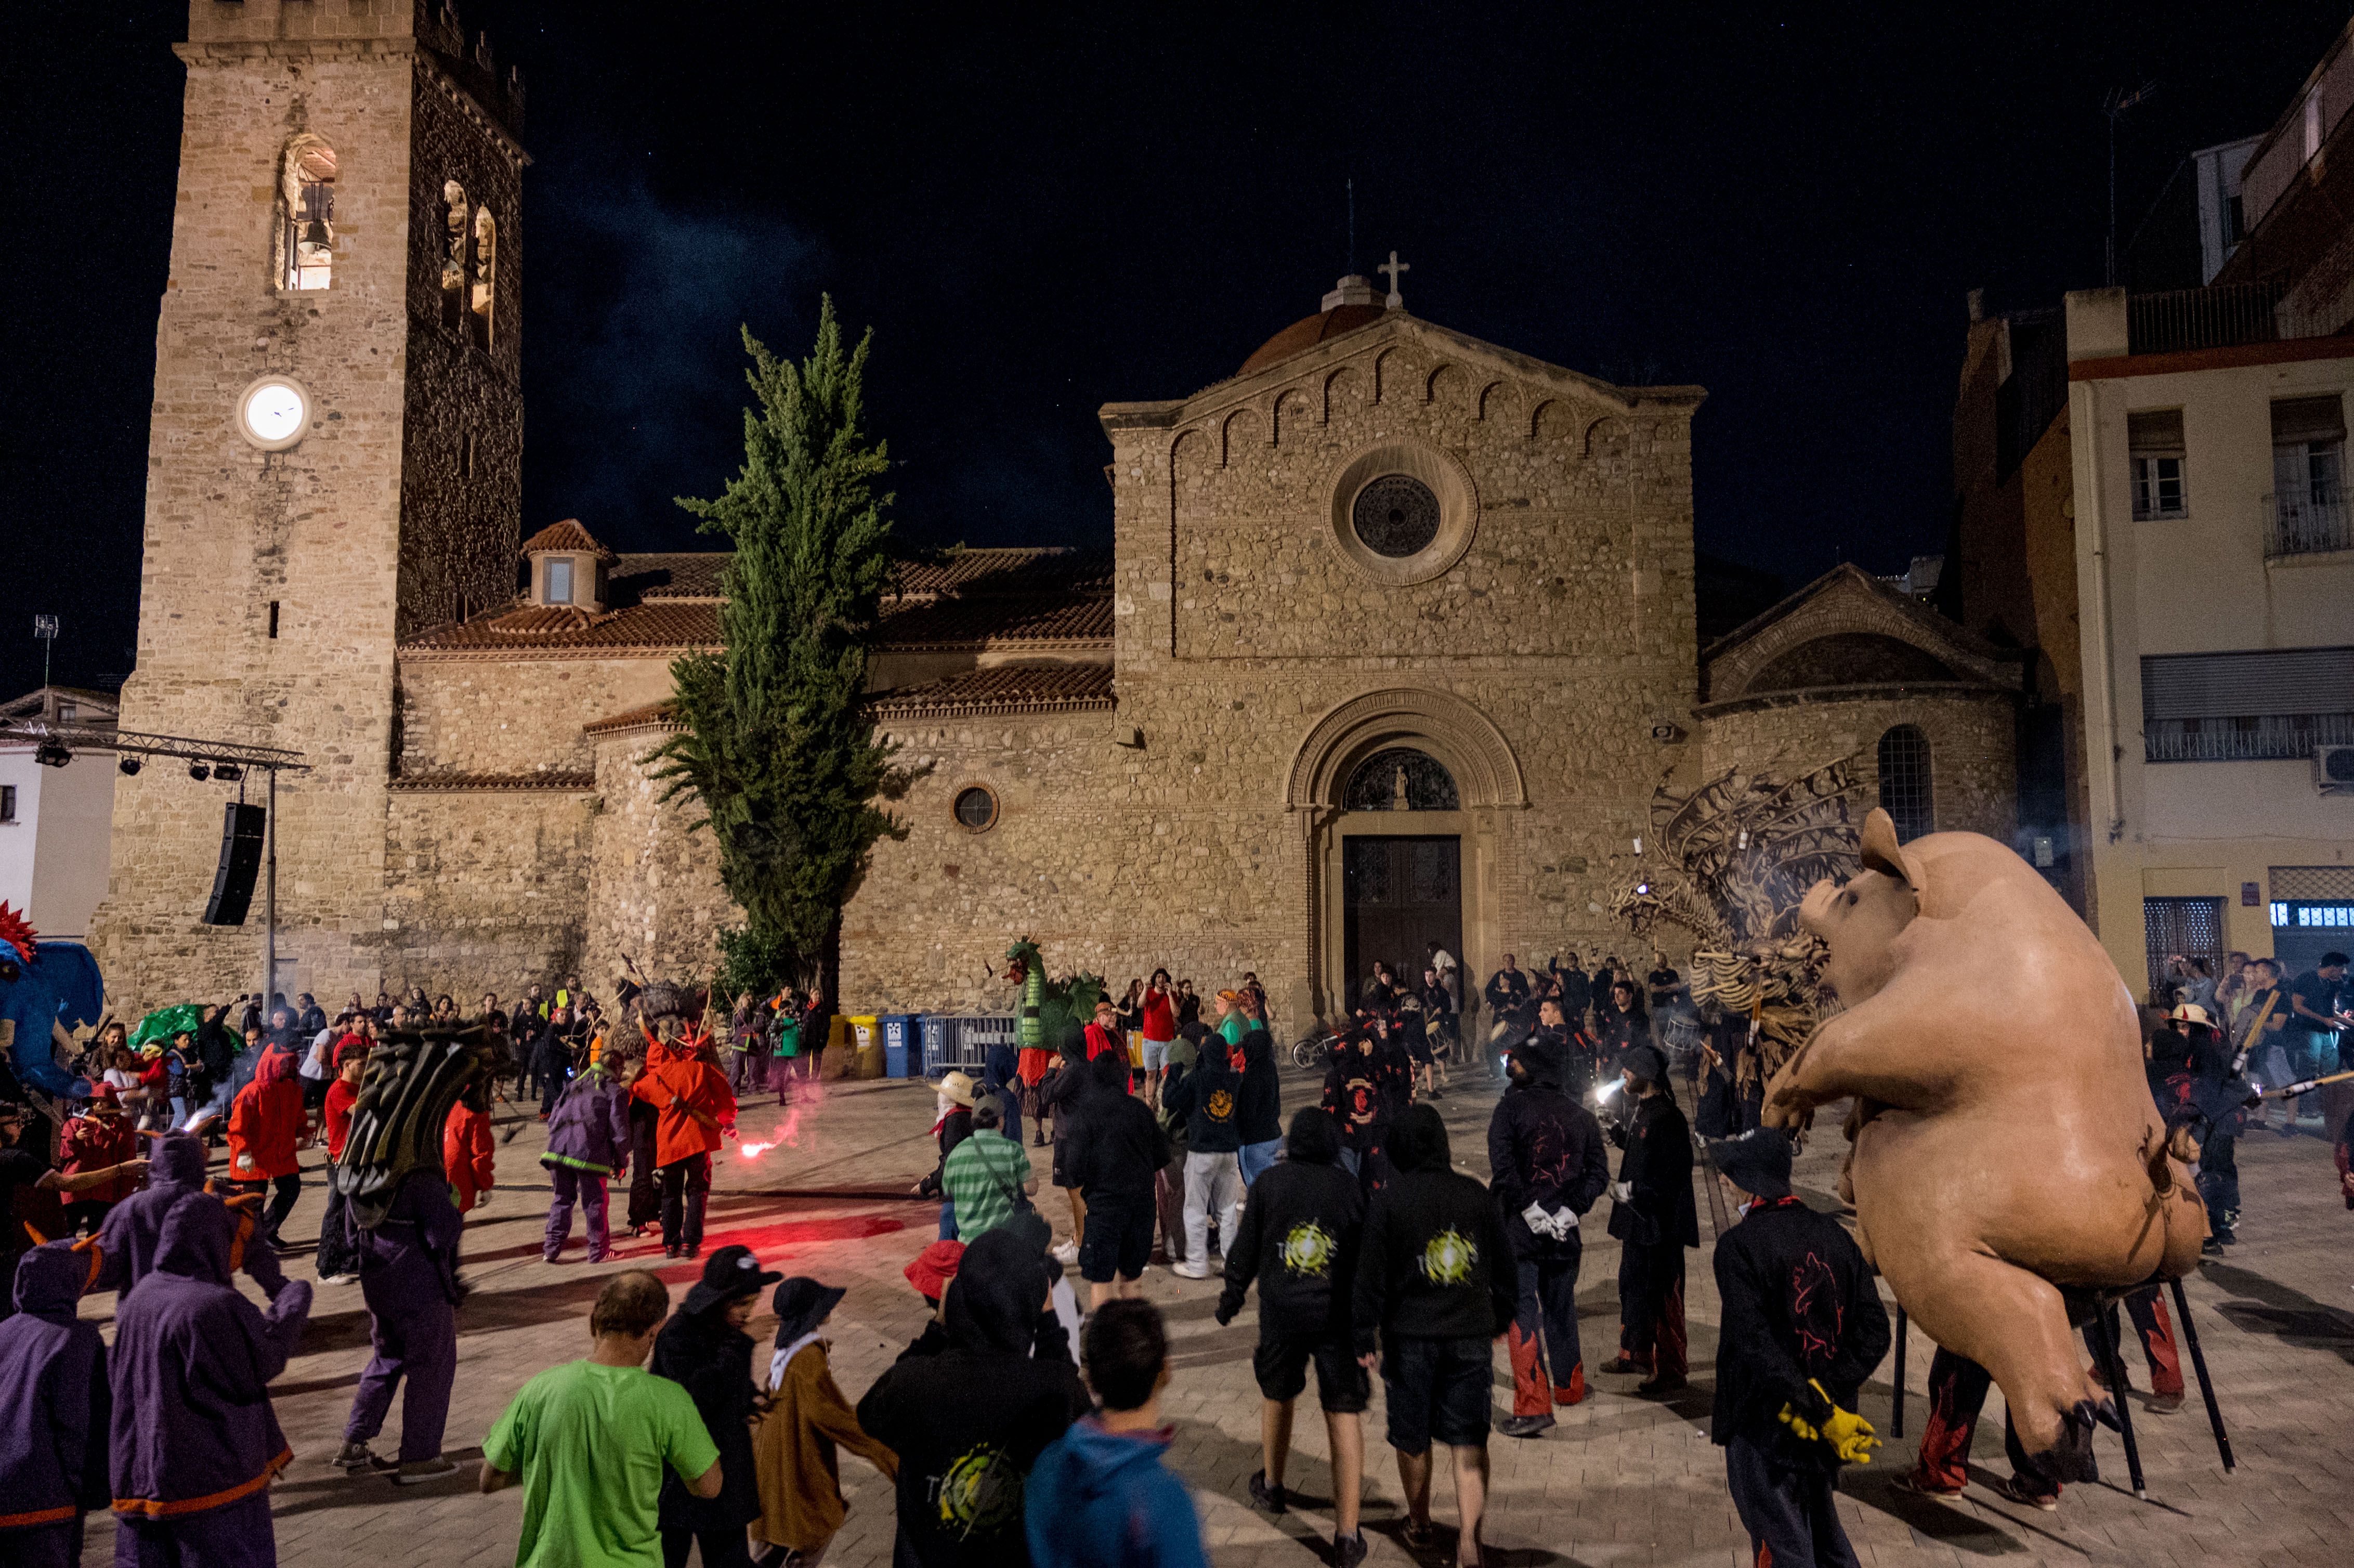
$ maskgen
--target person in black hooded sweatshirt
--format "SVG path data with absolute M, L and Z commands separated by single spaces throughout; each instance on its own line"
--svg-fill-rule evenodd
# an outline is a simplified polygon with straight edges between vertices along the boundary
M 1363 1467 L 1362 1413 L 1369 1402 L 1369 1378 L 1357 1358 L 1350 1327 L 1351 1297 L 1365 1206 L 1357 1182 L 1339 1163 L 1341 1143 L 1337 1125 L 1320 1107 L 1307 1107 L 1295 1113 L 1286 1142 L 1286 1159 L 1269 1167 L 1254 1185 L 1225 1256 L 1225 1285 L 1214 1316 L 1222 1327 L 1239 1314 L 1251 1282 L 1259 1283 L 1258 1342 L 1252 1364 L 1263 1399 L 1263 1468 L 1249 1480 L 1252 1502 L 1267 1513 L 1283 1514 L 1288 1500 L 1284 1482 L 1295 1405 L 1312 1360 L 1332 1458 L 1336 1536 L 1332 1561 L 1350 1568 L 1366 1553 L 1358 1521 Z
M 1623 1081 L 1635 1107 L 1628 1121 L 1613 1126 L 1608 1135 L 1624 1151 L 1607 1231 L 1622 1246 L 1618 1280 L 1621 1312 L 1620 1355 L 1599 1370 L 1608 1373 L 1647 1373 L 1636 1393 L 1657 1398 L 1686 1386 L 1687 1339 L 1684 1308 L 1685 1249 L 1698 1246 L 1697 1215 L 1691 1183 L 1692 1150 L 1689 1124 L 1671 1097 L 1664 1054 L 1649 1044 L 1630 1047 L 1619 1060 Z
M 897 1453 L 897 1531 L 893 1562 L 901 1568 L 989 1568 L 1028 1563 L 1023 1487 L 1038 1455 L 1091 1407 L 1061 1323 L 1049 1306 L 1048 1262 L 1034 1243 L 1007 1225 L 986 1233 L 966 1248 L 940 1306 L 949 1347 L 937 1354 L 906 1354 L 864 1393 L 855 1412 L 863 1430 Z
M 783 1275 L 761 1270 L 750 1247 L 730 1245 L 715 1251 L 705 1262 L 703 1276 L 656 1339 L 650 1371 L 682 1385 L 692 1398 L 720 1456 L 722 1487 L 717 1498 L 695 1498 L 678 1476 L 665 1467 L 657 1508 L 666 1568 L 684 1568 L 690 1546 L 699 1545 L 705 1568 L 749 1568 L 747 1525 L 763 1517 L 750 1420 L 758 1393 L 750 1370 L 755 1341 L 742 1330 L 764 1289 Z
M 1515 1276 L 1509 1242 L 1489 1191 L 1476 1180 L 1453 1171 L 1447 1128 L 1434 1107 L 1419 1104 L 1407 1110 L 1392 1129 L 1389 1153 L 1397 1173 L 1370 1202 L 1352 1291 L 1352 1331 L 1362 1365 L 1381 1370 L 1386 1391 L 1387 1428 L 1409 1514 L 1404 1540 L 1419 1555 L 1435 1543 L 1429 1510 L 1432 1442 L 1446 1443 L 1452 1450 L 1459 1517 L 1457 1563 L 1466 1568 L 1483 1562 L 1479 1526 L 1485 1504 L 1492 1395 L 1492 1340 L 1515 1320 Z
M 1541 1029 L 1508 1050 L 1510 1085 L 1491 1113 L 1488 1139 L 1493 1198 L 1512 1246 L 1518 1306 L 1507 1343 L 1514 1376 L 1514 1413 L 1499 1428 L 1510 1437 L 1533 1437 L 1556 1425 L 1551 1408 L 1577 1404 L 1586 1394 L 1575 1303 L 1583 1241 L 1580 1221 L 1609 1184 L 1602 1131 L 1594 1115 L 1564 1090 L 1557 1032 Z

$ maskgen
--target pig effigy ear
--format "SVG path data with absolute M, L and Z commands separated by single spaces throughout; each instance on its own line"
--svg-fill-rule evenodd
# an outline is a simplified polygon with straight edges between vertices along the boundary
M 1916 894 L 1923 891 L 1923 877 L 1919 860 L 1901 851 L 1892 818 L 1885 809 L 1875 807 L 1866 816 L 1861 840 L 1861 855 L 1862 869 L 1881 872 L 1908 885 Z

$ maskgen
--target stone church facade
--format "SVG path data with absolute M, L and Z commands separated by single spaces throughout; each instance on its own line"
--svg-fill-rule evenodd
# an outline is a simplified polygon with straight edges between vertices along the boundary
M 1695 631 L 1691 460 L 1697 387 L 1618 387 L 1426 322 L 1352 276 L 1218 384 L 1177 400 L 1108 404 L 1110 551 L 972 550 L 904 567 L 886 606 L 871 698 L 878 725 L 921 774 L 844 920 L 840 995 L 852 1012 L 1002 1007 L 1001 955 L 1017 934 L 1121 982 L 1161 963 L 1209 987 L 1255 969 L 1288 1025 L 1332 1008 L 1374 958 L 1410 963 L 1435 937 L 1479 971 L 1501 957 L 1626 947 L 1604 908 L 1634 859 L 1656 787 L 1723 766 L 1791 766 L 1853 753 L 1869 790 L 1895 727 L 1922 732 L 1900 767 L 1930 781 L 1924 821 L 2007 833 L 2010 673 L 1997 654 L 1859 573 L 1834 574 L 1706 652 Z M 292 984 L 324 995 L 414 983 L 465 996 L 578 969 L 599 987 L 628 953 L 657 971 L 703 973 L 731 913 L 687 802 L 663 803 L 643 761 L 665 733 L 670 661 L 716 641 L 724 556 L 615 554 L 574 520 L 520 539 L 519 90 L 428 0 L 193 3 L 188 142 L 159 355 L 139 668 L 124 694 L 124 727 L 285 745 L 312 765 L 281 783 L 280 912 Z M 112 886 L 95 934 L 113 987 L 136 1003 L 249 988 L 257 935 L 197 924 L 217 850 L 221 792 L 154 768 L 118 792 Z M 312 418 L 290 445 L 260 450 L 226 416 L 247 377 L 301 377 Z M 335 224 L 323 285 L 276 259 L 270 235 L 323 238 L 290 218 L 316 209 L 317 147 L 331 147 Z

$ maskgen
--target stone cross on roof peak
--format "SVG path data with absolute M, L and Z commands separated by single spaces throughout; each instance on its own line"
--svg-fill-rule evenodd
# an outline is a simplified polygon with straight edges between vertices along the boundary
M 1396 249 L 1391 249 L 1387 262 L 1376 268 L 1376 271 L 1388 276 L 1390 284 L 1385 304 L 1388 309 L 1403 308 L 1404 302 L 1399 288 L 1400 277 L 1404 271 L 1410 270 L 1410 264 L 1400 262 Z

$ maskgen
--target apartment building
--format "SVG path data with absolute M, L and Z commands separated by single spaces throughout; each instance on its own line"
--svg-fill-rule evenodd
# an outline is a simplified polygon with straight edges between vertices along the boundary
M 2273 954 L 2296 971 L 2354 939 L 2354 533 L 2345 490 L 2346 410 L 2354 385 L 2354 23 L 2349 25 L 2266 132 L 2191 156 L 2191 190 L 2236 196 L 2222 226 L 2220 199 L 2160 203 L 2137 245 L 2162 251 L 2165 221 L 2189 225 L 2177 249 L 2213 280 L 2203 287 L 2071 292 L 2058 307 L 1995 313 L 1975 294 L 1955 418 L 1956 524 L 1938 606 L 1989 641 L 2029 651 L 2019 748 L 2020 847 L 2092 924 L 2131 986 L 2156 985 L 2168 955 Z

